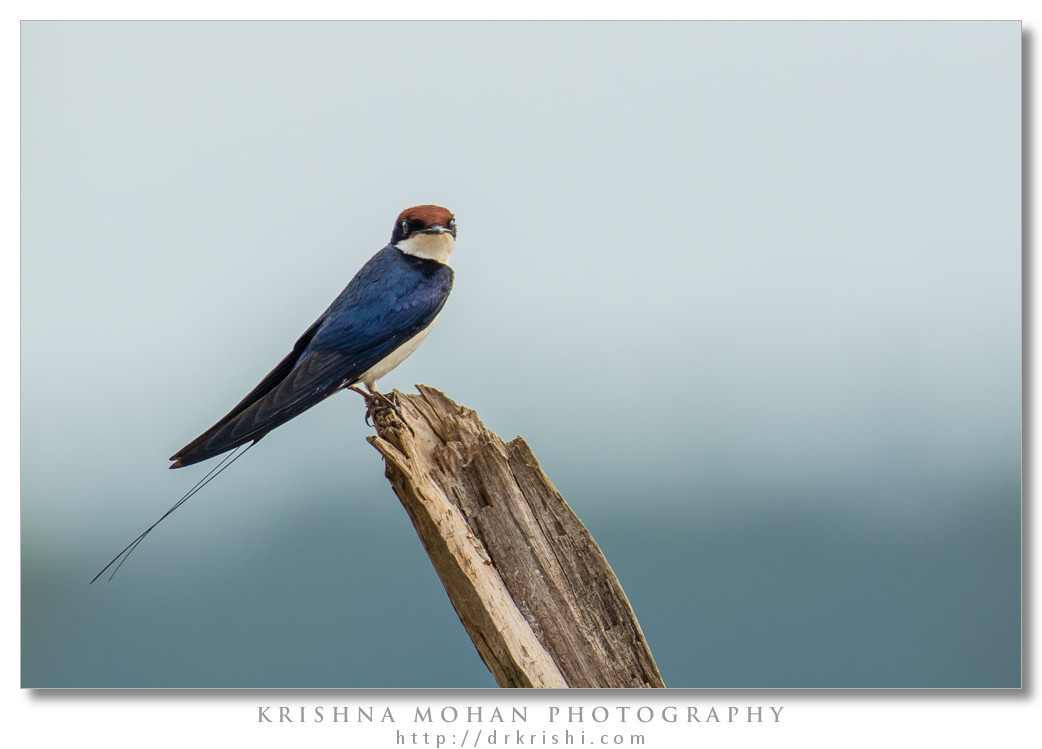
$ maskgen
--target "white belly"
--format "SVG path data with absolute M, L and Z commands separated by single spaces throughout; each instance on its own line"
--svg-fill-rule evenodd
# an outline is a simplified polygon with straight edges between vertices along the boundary
M 406 358 L 414 352 L 426 337 L 433 326 L 435 320 L 423 330 L 397 348 L 393 352 L 362 374 L 359 379 L 370 392 L 375 392 L 376 382 L 386 374 L 403 362 Z

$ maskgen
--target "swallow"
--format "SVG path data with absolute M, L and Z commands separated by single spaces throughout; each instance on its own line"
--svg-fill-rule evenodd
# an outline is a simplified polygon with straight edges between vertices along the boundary
M 456 223 L 452 213 L 441 206 L 425 205 L 405 209 L 397 218 L 390 242 L 367 262 L 320 317 L 299 337 L 290 353 L 224 417 L 172 456 L 170 469 L 193 465 L 248 443 L 255 443 L 269 432 L 342 389 L 352 389 L 366 397 L 369 415 L 377 399 L 391 404 L 377 390 L 377 381 L 405 360 L 426 338 L 450 294 L 454 275 L 447 263 L 455 245 Z M 369 393 L 356 387 L 361 382 Z
M 454 273 L 447 263 L 455 246 L 456 224 L 453 214 L 441 206 L 423 205 L 402 210 L 395 223 L 390 242 L 367 261 L 322 315 L 300 336 L 289 353 L 228 414 L 172 456 L 170 469 L 192 465 L 233 450 L 205 475 L 163 515 L 121 551 L 91 580 L 92 584 L 115 564 L 110 580 L 135 549 L 157 525 L 234 462 L 266 434 L 340 390 L 351 389 L 363 395 L 367 405 L 366 418 L 380 408 L 396 408 L 394 404 L 377 390 L 377 381 L 405 360 L 425 339 L 443 307 L 452 288 Z

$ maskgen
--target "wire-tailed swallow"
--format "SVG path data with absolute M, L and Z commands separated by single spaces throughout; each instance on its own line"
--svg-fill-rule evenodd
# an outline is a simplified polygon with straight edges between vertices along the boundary
M 254 443 L 269 432 L 341 389 L 354 387 L 360 382 L 377 398 L 376 381 L 404 361 L 426 337 L 451 291 L 454 271 L 446 264 L 454 248 L 456 224 L 452 213 L 441 206 L 425 205 L 406 209 L 398 216 L 390 242 L 365 264 L 323 314 L 302 334 L 286 357 L 223 418 L 171 457 L 171 469 L 191 465 L 250 442 Z
M 113 576 L 135 549 L 156 526 L 236 460 L 266 434 L 342 388 L 352 388 L 367 398 L 367 418 L 377 401 L 395 407 L 375 389 L 377 380 L 402 362 L 422 343 L 447 299 L 453 280 L 453 270 L 446 264 L 454 248 L 456 225 L 452 213 L 440 206 L 426 205 L 407 209 L 398 216 L 389 244 L 374 255 L 360 270 L 331 305 L 300 337 L 290 352 L 233 410 L 173 456 L 170 468 L 183 468 L 250 443 L 221 460 L 160 518 L 129 544 L 92 579 L 92 583 L 114 565 Z M 361 382 L 370 393 L 356 387 Z

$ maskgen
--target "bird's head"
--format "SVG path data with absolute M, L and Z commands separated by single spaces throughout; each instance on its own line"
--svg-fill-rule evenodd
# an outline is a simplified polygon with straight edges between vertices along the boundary
M 406 209 L 398 216 L 390 243 L 403 252 L 419 257 L 446 263 L 453 250 L 456 233 L 456 222 L 451 212 L 443 207 L 432 205 L 422 205 Z

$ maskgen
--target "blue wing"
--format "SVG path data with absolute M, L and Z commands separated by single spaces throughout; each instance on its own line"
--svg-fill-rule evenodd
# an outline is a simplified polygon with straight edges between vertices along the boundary
M 371 258 L 322 316 L 300 337 L 289 354 L 222 419 L 171 457 L 173 468 L 194 464 L 259 438 L 342 388 L 357 382 L 362 374 L 431 324 L 445 303 L 452 285 L 453 273 L 447 265 L 406 255 L 389 245 Z

